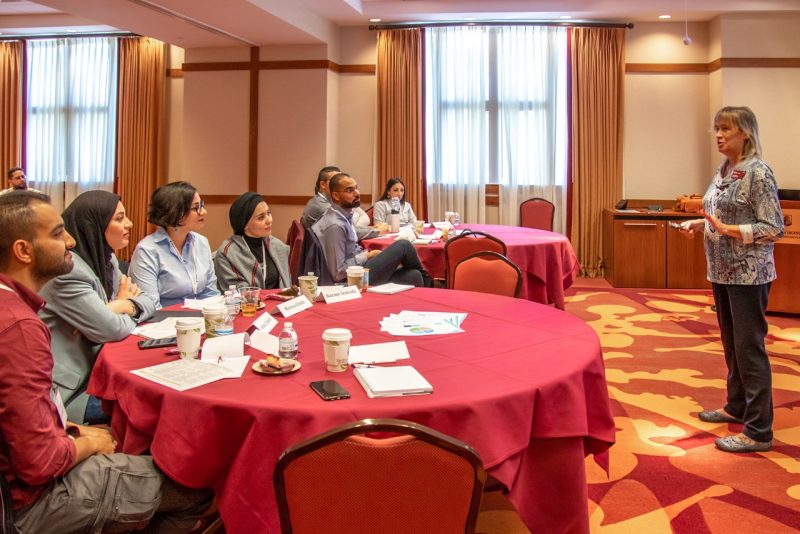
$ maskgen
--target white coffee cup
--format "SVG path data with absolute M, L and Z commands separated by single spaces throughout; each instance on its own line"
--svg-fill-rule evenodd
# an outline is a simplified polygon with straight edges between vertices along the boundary
M 310 301 L 313 303 L 316 297 L 318 280 L 318 277 L 313 274 L 312 272 L 307 275 L 298 277 L 298 282 L 301 294 L 305 295 L 308 299 Z
M 455 212 L 450 211 L 446 211 L 444 217 L 444 221 L 452 224 L 455 214 Z
M 363 287 L 364 270 L 364 266 L 349 266 L 346 271 L 347 273 L 347 285 L 355 285 L 359 287 Z
M 331 328 L 325 330 L 322 335 L 324 354 L 328 372 L 341 372 L 347 370 L 350 342 L 352 335 L 350 330 L 342 328 Z
M 184 318 L 176 320 L 176 336 L 178 353 L 182 359 L 196 359 L 199 353 L 201 338 L 203 331 L 204 319 L 199 317 L 193 317 L 189 318 Z

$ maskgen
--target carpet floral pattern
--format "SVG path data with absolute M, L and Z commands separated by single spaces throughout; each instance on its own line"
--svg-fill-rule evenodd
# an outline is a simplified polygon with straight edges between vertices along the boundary
M 709 291 L 573 288 L 567 300 L 566 310 L 584 320 L 597 332 L 603 346 L 607 379 L 617 430 L 617 442 L 610 450 L 610 474 L 600 469 L 591 458 L 587 459 L 591 532 L 604 533 L 720 533 L 725 532 L 776 533 L 800 532 L 800 317 L 770 315 L 767 347 L 772 366 L 775 415 L 773 450 L 765 453 L 731 454 L 715 449 L 714 438 L 741 431 L 741 425 L 702 423 L 696 416 L 700 410 L 721 408 L 725 400 L 725 366 L 715 313 L 711 310 L 712 298 Z

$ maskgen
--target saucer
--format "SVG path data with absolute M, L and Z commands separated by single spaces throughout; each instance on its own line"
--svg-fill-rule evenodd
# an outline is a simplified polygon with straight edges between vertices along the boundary
M 296 371 L 301 368 L 301 363 L 296 360 L 281 359 L 281 363 L 288 362 L 293 362 L 293 367 L 285 371 L 281 370 L 274 369 L 266 365 L 262 365 L 262 360 L 255 362 L 252 366 L 252 370 L 258 374 L 269 375 L 279 375 L 288 374 Z

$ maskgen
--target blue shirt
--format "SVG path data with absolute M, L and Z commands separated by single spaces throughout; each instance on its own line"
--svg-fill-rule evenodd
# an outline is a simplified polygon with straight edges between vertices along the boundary
M 355 228 L 352 221 L 352 213 L 333 203 L 320 219 L 310 228 L 316 235 L 321 245 L 329 273 L 336 283 L 346 279 L 346 270 L 348 266 L 363 265 L 367 259 L 367 253 L 359 246 Z
M 708 271 L 708 280 L 714 283 L 738 285 L 758 285 L 770 282 L 776 278 L 776 273 L 773 254 L 774 242 L 784 235 L 783 217 L 777 193 L 777 185 L 771 169 L 759 158 L 750 158 L 740 162 L 725 175 L 721 175 L 722 165 L 718 170 L 703 199 L 703 206 L 705 211 L 716 216 L 725 224 L 738 225 L 742 240 L 722 235 L 714 230 L 711 224 L 706 221 L 704 240 Z
M 194 232 L 188 234 L 182 253 L 180 255 L 164 228 L 158 228 L 154 233 L 147 236 L 138 243 L 131 260 L 128 274 L 143 292 L 159 304 L 157 308 L 183 303 L 185 298 L 205 298 L 219 295 L 209 243 L 206 237 Z

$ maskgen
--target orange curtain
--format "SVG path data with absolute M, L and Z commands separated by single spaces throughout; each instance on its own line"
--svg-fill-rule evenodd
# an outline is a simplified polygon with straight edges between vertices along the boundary
M 573 28 L 571 48 L 572 78 L 572 150 L 571 171 L 573 179 L 572 188 L 572 201 L 571 240 L 581 265 L 581 275 L 591 277 L 603 276 L 602 209 L 611 208 L 621 198 L 622 186 L 624 51 L 625 30 L 608 28 Z
M 7 187 L 7 170 L 12 167 L 21 166 L 22 104 L 22 65 L 23 43 L 19 41 L 0 41 L 0 115 L 2 119 L 0 126 L 0 171 L 3 177 L 0 183 L 4 184 L 3 188 Z
M 377 183 L 373 183 L 373 203 L 377 201 L 382 193 L 388 180 L 395 176 L 401 177 L 406 185 L 406 198 L 411 204 L 419 219 L 426 219 L 426 191 L 423 174 L 423 84 L 422 29 L 380 31 L 378 35 L 377 58 L 378 110 L 378 164 Z
M 119 71 L 116 174 L 115 191 L 119 194 L 134 225 L 129 246 L 117 254 L 123 259 L 129 259 L 136 244 L 148 233 L 147 208 L 150 194 L 162 181 L 163 147 L 163 124 L 165 104 L 165 44 L 148 37 L 120 39 L 119 52 Z

